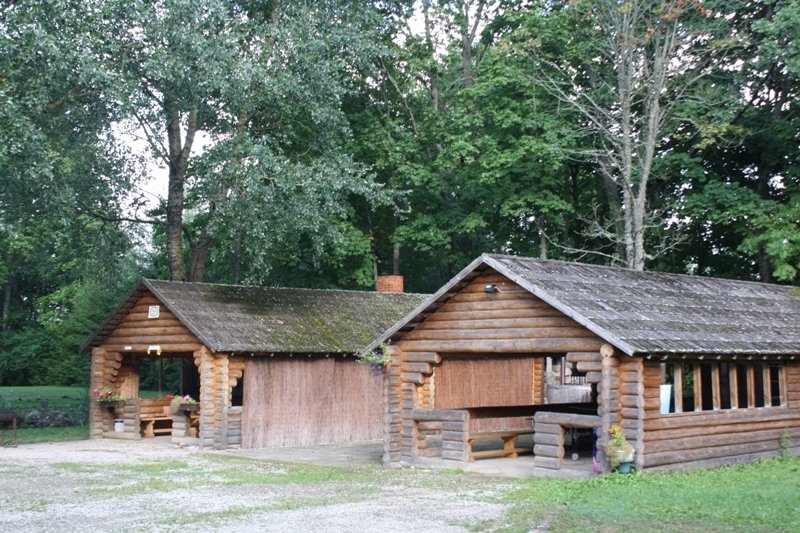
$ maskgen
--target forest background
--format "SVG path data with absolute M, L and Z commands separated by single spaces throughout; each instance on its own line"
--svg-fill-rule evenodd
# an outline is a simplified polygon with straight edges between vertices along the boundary
M 0 385 L 86 384 L 89 360 L 77 350 L 139 277 L 206 282 L 371 290 L 376 274 L 404 274 L 407 292 L 433 292 L 479 254 L 487 252 L 580 261 L 676 273 L 797 284 L 800 265 L 800 194 L 799 141 L 800 1 L 588 0 L 530 2 L 517 0 L 0 0 Z M 155 179 L 167 193 L 158 198 L 146 192 Z

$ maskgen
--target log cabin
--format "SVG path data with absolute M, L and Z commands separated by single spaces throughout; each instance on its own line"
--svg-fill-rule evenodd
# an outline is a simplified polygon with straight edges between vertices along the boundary
M 513 457 L 525 451 L 534 453 L 534 475 L 558 475 L 565 467 L 565 437 L 577 429 L 590 432 L 601 472 L 611 470 L 603 452 L 612 426 L 618 425 L 635 450 L 635 464 L 639 471 L 666 471 L 690 468 L 709 468 L 776 456 L 784 448 L 800 453 L 800 297 L 796 288 L 761 283 L 662 273 L 499 255 L 483 255 L 370 345 L 370 350 L 389 340 L 384 349 L 391 358 L 385 406 L 384 465 L 392 467 L 420 466 L 469 469 L 469 463 L 482 456 Z M 503 436 L 503 448 L 474 454 L 471 446 L 477 439 Z M 532 449 L 515 445 L 516 436 L 533 433 Z
M 381 438 L 383 426 L 383 378 L 357 362 L 355 354 L 428 296 L 397 292 L 397 279 L 378 280 L 395 292 L 372 292 L 271 288 L 157 281 L 142 278 L 118 307 L 81 348 L 91 350 L 91 389 L 109 387 L 126 399 L 124 405 L 106 408 L 92 401 L 90 416 L 90 438 L 137 439 L 161 433 L 171 435 L 172 442 L 220 449 L 233 445 L 252 448 L 315 444 Z M 158 358 L 182 366 L 181 392 L 199 401 L 199 412 L 173 411 L 168 398 L 139 398 L 139 369 L 144 358 Z

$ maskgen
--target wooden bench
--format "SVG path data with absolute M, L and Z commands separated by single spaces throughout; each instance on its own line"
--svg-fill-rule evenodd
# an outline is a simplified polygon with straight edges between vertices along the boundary
M 164 416 L 142 415 L 140 418 L 141 425 L 143 432 L 143 436 L 146 438 L 151 438 L 155 437 L 155 434 L 172 434 L 172 416 Z M 156 422 L 161 422 L 163 421 L 169 421 L 168 427 L 155 427 Z
M 533 453 L 532 447 L 520 448 L 516 447 L 516 440 L 521 435 L 535 434 L 532 427 L 527 429 L 511 430 L 470 433 L 468 439 L 469 462 L 473 462 L 477 459 L 491 457 L 505 457 L 516 458 L 521 453 Z M 472 451 L 472 446 L 476 440 L 493 438 L 502 438 L 504 444 L 502 449 L 487 450 L 475 452 Z

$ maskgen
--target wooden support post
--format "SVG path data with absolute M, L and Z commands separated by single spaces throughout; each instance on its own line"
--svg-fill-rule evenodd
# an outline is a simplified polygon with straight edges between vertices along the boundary
M 712 363 L 711 366 L 713 409 L 715 411 L 721 410 L 721 399 L 720 376 L 720 368 L 718 363 Z
M 673 365 L 674 373 L 674 383 L 673 387 L 674 391 L 674 413 L 683 413 L 683 388 L 684 378 L 683 365 L 681 362 L 677 362 Z
M 695 412 L 699 412 L 703 410 L 702 399 L 702 395 L 703 391 L 702 389 L 701 368 L 700 364 L 693 364 L 693 376 L 694 394 Z
M 738 377 L 737 368 L 736 364 L 729 364 L 728 367 L 729 376 L 730 400 L 731 405 L 731 409 L 738 409 L 739 405 L 738 382 Z
M 762 369 L 762 379 L 763 387 L 764 403 L 764 407 L 771 407 L 772 403 L 771 379 L 769 366 L 766 362 L 761 365 Z

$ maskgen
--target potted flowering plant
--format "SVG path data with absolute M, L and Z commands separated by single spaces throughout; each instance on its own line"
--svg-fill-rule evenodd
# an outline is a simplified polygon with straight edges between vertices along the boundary
M 101 405 L 108 408 L 123 406 L 125 402 L 126 398 L 123 396 L 116 394 L 111 387 L 106 387 L 102 388 L 97 388 L 93 389 L 93 399 Z
M 387 375 L 390 368 L 390 357 L 385 353 L 386 343 L 381 343 L 378 348 L 378 350 L 373 352 L 367 351 L 362 351 L 355 354 L 358 359 L 360 364 L 369 366 L 371 372 L 380 375 Z
M 167 399 L 171 399 L 171 404 L 173 411 L 195 412 L 199 410 L 199 403 L 188 394 L 184 396 L 177 395 L 173 397 L 172 395 L 167 395 Z
M 632 445 L 628 443 L 619 425 L 614 425 L 609 430 L 611 437 L 606 446 L 606 453 L 612 468 L 617 470 L 622 473 L 630 473 L 631 464 L 632 464 L 635 451 Z

